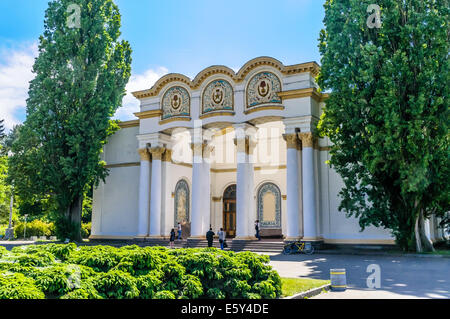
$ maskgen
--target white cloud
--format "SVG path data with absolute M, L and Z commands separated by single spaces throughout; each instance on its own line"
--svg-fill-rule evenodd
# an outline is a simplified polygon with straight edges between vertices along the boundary
M 4 125 L 7 132 L 15 125 L 21 123 L 25 120 L 26 99 L 28 98 L 29 83 L 35 76 L 32 72 L 35 57 L 38 55 L 38 46 L 36 42 L 30 45 L 22 45 L 12 49 L 0 49 L 0 119 L 4 119 Z M 162 76 L 169 72 L 165 67 L 160 67 L 155 70 L 149 69 L 140 74 L 132 74 L 126 87 L 127 93 L 123 100 L 123 106 L 116 111 L 114 119 L 126 120 L 135 119 L 134 113 L 139 111 L 139 101 L 130 93 L 141 90 L 148 89 Z
M 124 121 L 137 118 L 132 114 L 139 111 L 139 101 L 130 93 L 137 91 L 148 89 L 152 87 L 153 85 L 159 78 L 168 73 L 167 69 L 163 67 L 159 67 L 156 70 L 150 69 L 141 74 L 132 74 L 128 83 L 126 87 L 127 93 L 123 100 L 123 106 L 116 111 L 114 118 L 119 119 Z
M 19 118 L 18 115 L 21 111 L 23 115 L 26 105 L 26 101 L 28 94 L 29 83 L 35 76 L 32 72 L 32 67 L 34 63 L 34 59 L 38 53 L 37 43 L 12 49 L 0 49 L 0 119 L 4 119 L 4 125 L 7 132 L 15 125 L 23 122 L 24 118 Z

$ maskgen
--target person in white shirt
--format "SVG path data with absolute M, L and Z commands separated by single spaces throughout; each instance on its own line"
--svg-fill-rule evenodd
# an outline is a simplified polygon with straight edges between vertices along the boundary
M 220 228 L 220 231 L 218 233 L 220 246 L 223 251 L 224 247 L 224 243 L 226 238 L 226 232 L 222 230 L 224 229 L 222 228 Z
M 178 240 L 181 240 L 182 238 L 182 227 L 179 221 L 178 224 Z

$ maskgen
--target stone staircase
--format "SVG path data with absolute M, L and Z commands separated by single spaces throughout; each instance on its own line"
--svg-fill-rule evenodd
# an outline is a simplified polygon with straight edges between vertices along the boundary
M 279 241 L 273 240 L 249 240 L 251 241 L 243 240 L 238 240 L 229 239 L 227 240 L 228 248 L 224 249 L 238 252 L 241 251 L 247 251 L 273 253 L 281 253 L 285 244 L 280 239 Z M 143 240 L 92 240 L 86 245 L 108 245 L 118 247 L 128 245 L 137 245 L 142 247 L 149 246 L 155 246 L 170 247 L 169 240 L 164 238 L 158 239 L 150 238 Z M 174 240 L 174 248 L 207 248 L 208 246 L 206 240 L 192 239 Z M 220 245 L 218 239 L 215 239 L 212 246 L 220 249 Z
M 274 253 L 281 253 L 285 244 L 281 241 L 253 240 L 248 241 L 246 240 L 234 240 L 228 239 L 227 241 L 228 247 L 224 250 L 230 250 L 238 252 L 241 251 L 246 251 Z M 207 240 L 192 240 L 188 239 L 187 244 L 187 248 L 207 248 Z M 213 243 L 213 247 L 220 248 L 220 244 L 216 238 Z

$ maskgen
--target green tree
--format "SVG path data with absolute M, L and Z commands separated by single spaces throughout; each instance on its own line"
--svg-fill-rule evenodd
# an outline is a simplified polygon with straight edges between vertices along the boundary
M 110 0 L 52 0 L 46 10 L 43 34 L 40 38 L 39 53 L 32 70 L 37 76 L 30 82 L 29 95 L 27 102 L 27 117 L 12 148 L 13 155 L 10 159 L 11 178 L 14 182 L 16 191 L 22 199 L 33 197 L 40 199 L 50 197 L 57 213 L 56 227 L 59 238 L 66 237 L 80 241 L 80 225 L 83 195 L 91 185 L 96 185 L 108 175 L 104 162 L 100 161 L 100 154 L 108 136 L 118 129 L 118 124 L 110 119 L 121 105 L 131 70 L 131 49 L 128 42 L 120 39 L 121 17 L 117 6 Z
M 347 215 L 357 217 L 362 228 L 371 225 L 390 229 L 403 249 L 430 250 L 434 249 L 424 233 L 424 220 L 432 215 L 441 216 L 450 209 L 449 142 L 448 126 L 449 122 L 448 98 L 449 0 L 328 0 L 325 4 L 325 29 L 321 31 L 319 48 L 322 56 L 322 67 L 318 82 L 321 88 L 331 92 L 319 125 L 319 134 L 329 136 L 332 143 L 330 164 L 342 177 L 345 185 L 340 193 L 342 199 L 339 209 L 346 211 Z M 373 21 L 367 8 L 373 3 L 377 3 L 381 9 L 381 27 L 369 28 Z

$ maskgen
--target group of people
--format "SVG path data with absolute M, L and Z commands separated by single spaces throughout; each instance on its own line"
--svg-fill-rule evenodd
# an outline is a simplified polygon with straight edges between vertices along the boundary
M 218 233 L 218 237 L 220 245 L 221 251 L 225 248 L 227 248 L 226 237 L 226 232 L 222 229 L 224 228 L 220 228 L 220 230 Z M 208 247 L 212 247 L 213 245 L 214 238 L 215 234 L 212 229 L 212 227 L 211 226 L 209 230 L 206 234 L 206 238 L 208 245 Z M 255 220 L 255 232 L 256 230 L 255 237 L 259 240 L 261 240 L 260 231 L 260 224 L 259 220 Z M 175 229 L 173 227 L 170 234 L 170 248 L 174 248 L 174 243 L 176 235 L 175 233 Z M 178 233 L 178 240 L 182 240 L 182 227 L 180 223 L 179 222 L 177 227 Z

